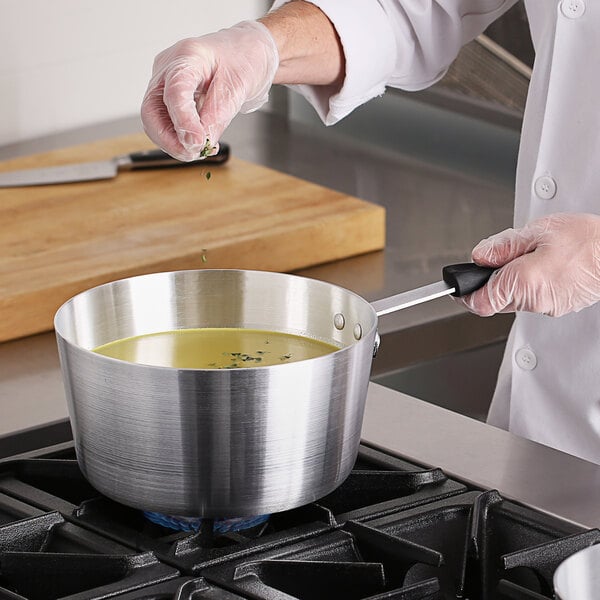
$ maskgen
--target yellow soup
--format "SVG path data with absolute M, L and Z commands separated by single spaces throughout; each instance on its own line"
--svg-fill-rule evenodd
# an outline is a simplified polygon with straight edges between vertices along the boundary
M 94 352 L 107 356 L 130 362 L 158 366 L 199 369 L 226 369 L 276 365 L 313 358 L 334 352 L 340 348 L 327 343 L 306 337 L 284 333 L 240 328 L 199 328 L 168 331 L 120 339 L 95 348 Z

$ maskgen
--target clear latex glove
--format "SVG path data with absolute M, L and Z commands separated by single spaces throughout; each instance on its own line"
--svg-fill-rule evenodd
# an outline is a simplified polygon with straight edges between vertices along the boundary
M 509 229 L 484 240 L 475 247 L 472 253 L 473 261 L 481 265 L 503 268 L 495 271 L 486 286 L 462 299 L 463 304 L 470 310 L 482 316 L 487 316 L 501 312 L 525 311 L 560 316 L 570 312 L 576 312 L 597 302 L 600 298 L 600 216 L 591 214 L 554 214 L 534 221 L 519 230 Z
M 218 140 L 237 112 L 247 113 L 256 110 L 265 103 L 279 63 L 278 50 L 268 29 L 261 22 L 247 21 L 227 29 L 197 38 L 184 39 L 159 54 L 154 61 L 153 72 L 141 108 L 142 121 L 147 135 L 161 148 L 179 160 L 191 161 L 204 154 L 216 153 Z

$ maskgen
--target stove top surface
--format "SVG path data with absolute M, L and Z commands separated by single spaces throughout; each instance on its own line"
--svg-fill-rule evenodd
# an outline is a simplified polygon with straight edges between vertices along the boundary
M 157 600 L 239 599 L 300 600 L 362 600 L 535 599 L 552 598 L 552 574 L 560 562 L 575 551 L 600 541 L 600 530 L 582 528 L 504 499 L 498 492 L 475 490 L 449 478 L 440 469 L 425 469 L 362 445 L 353 472 L 337 490 L 316 502 L 251 523 L 241 530 L 221 526 L 224 520 L 206 520 L 187 531 L 178 531 L 148 519 L 142 512 L 107 499 L 91 487 L 80 473 L 72 448 L 56 452 L 40 452 L 34 457 L 0 462 L 0 597 L 15 600 L 98 600 L 106 598 Z

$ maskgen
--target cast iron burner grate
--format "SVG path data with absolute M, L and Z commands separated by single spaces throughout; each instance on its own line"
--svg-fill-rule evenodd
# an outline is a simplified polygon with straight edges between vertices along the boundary
M 298 539 L 303 539 L 338 526 L 347 520 L 361 521 L 464 492 L 465 486 L 449 479 L 438 469 L 422 469 L 412 464 L 366 447 L 361 447 L 354 469 L 346 481 L 336 490 L 327 496 L 304 506 L 273 515 L 263 524 L 236 531 L 210 531 L 209 525 L 197 530 L 180 531 L 167 527 L 167 523 L 149 521 L 140 511 L 112 501 L 98 493 L 84 478 L 79 469 L 72 449 L 45 457 L 8 461 L 0 464 L 0 493 L 43 511 L 59 511 L 65 519 L 139 551 L 152 551 L 163 561 L 186 574 L 196 574 L 206 564 L 227 559 L 229 555 L 254 552 L 260 547 L 282 545 Z M 7 510 L 7 523 L 14 519 L 11 510 Z M 0 525 L 3 520 L 3 506 L 0 500 Z
M 141 553 L 68 522 L 57 512 L 42 513 L 0 526 L 0 598 L 15 600 L 98 600 L 111 597 L 117 592 L 137 588 L 171 579 L 178 575 L 177 570 L 160 562 L 150 551 Z M 23 507 L 13 506 L 17 510 Z
M 552 574 L 560 562 L 578 550 L 600 542 L 600 530 L 584 530 L 503 499 L 496 491 L 482 492 L 474 491 L 360 523 L 350 520 L 334 531 L 322 534 L 304 542 L 262 552 L 244 560 L 233 559 L 221 565 L 199 571 L 204 578 L 241 596 L 269 600 L 458 600 L 547 600 L 552 598 Z
M 600 542 L 600 531 L 581 528 L 507 500 L 494 491 L 480 492 L 450 479 L 440 469 L 425 469 L 363 446 L 350 477 L 335 492 L 302 507 L 271 515 L 265 522 L 233 532 L 232 523 L 204 520 L 189 524 L 191 531 L 178 531 L 147 519 L 140 511 L 107 499 L 85 481 L 71 450 L 31 459 L 0 461 L 0 598 L 17 600 L 195 600 L 213 598 L 221 600 L 479 600 L 547 600 L 552 598 L 551 579 L 557 564 L 579 549 Z

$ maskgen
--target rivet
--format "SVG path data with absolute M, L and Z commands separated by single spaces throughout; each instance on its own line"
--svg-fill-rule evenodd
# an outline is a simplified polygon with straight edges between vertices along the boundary
M 334 317 L 333 321 L 336 328 L 336 329 L 341 330 L 345 327 L 345 318 L 343 314 L 342 313 L 338 313 L 334 315 Z
M 362 337 L 362 329 L 361 325 L 357 323 L 354 328 L 353 333 L 356 340 L 360 340 Z

